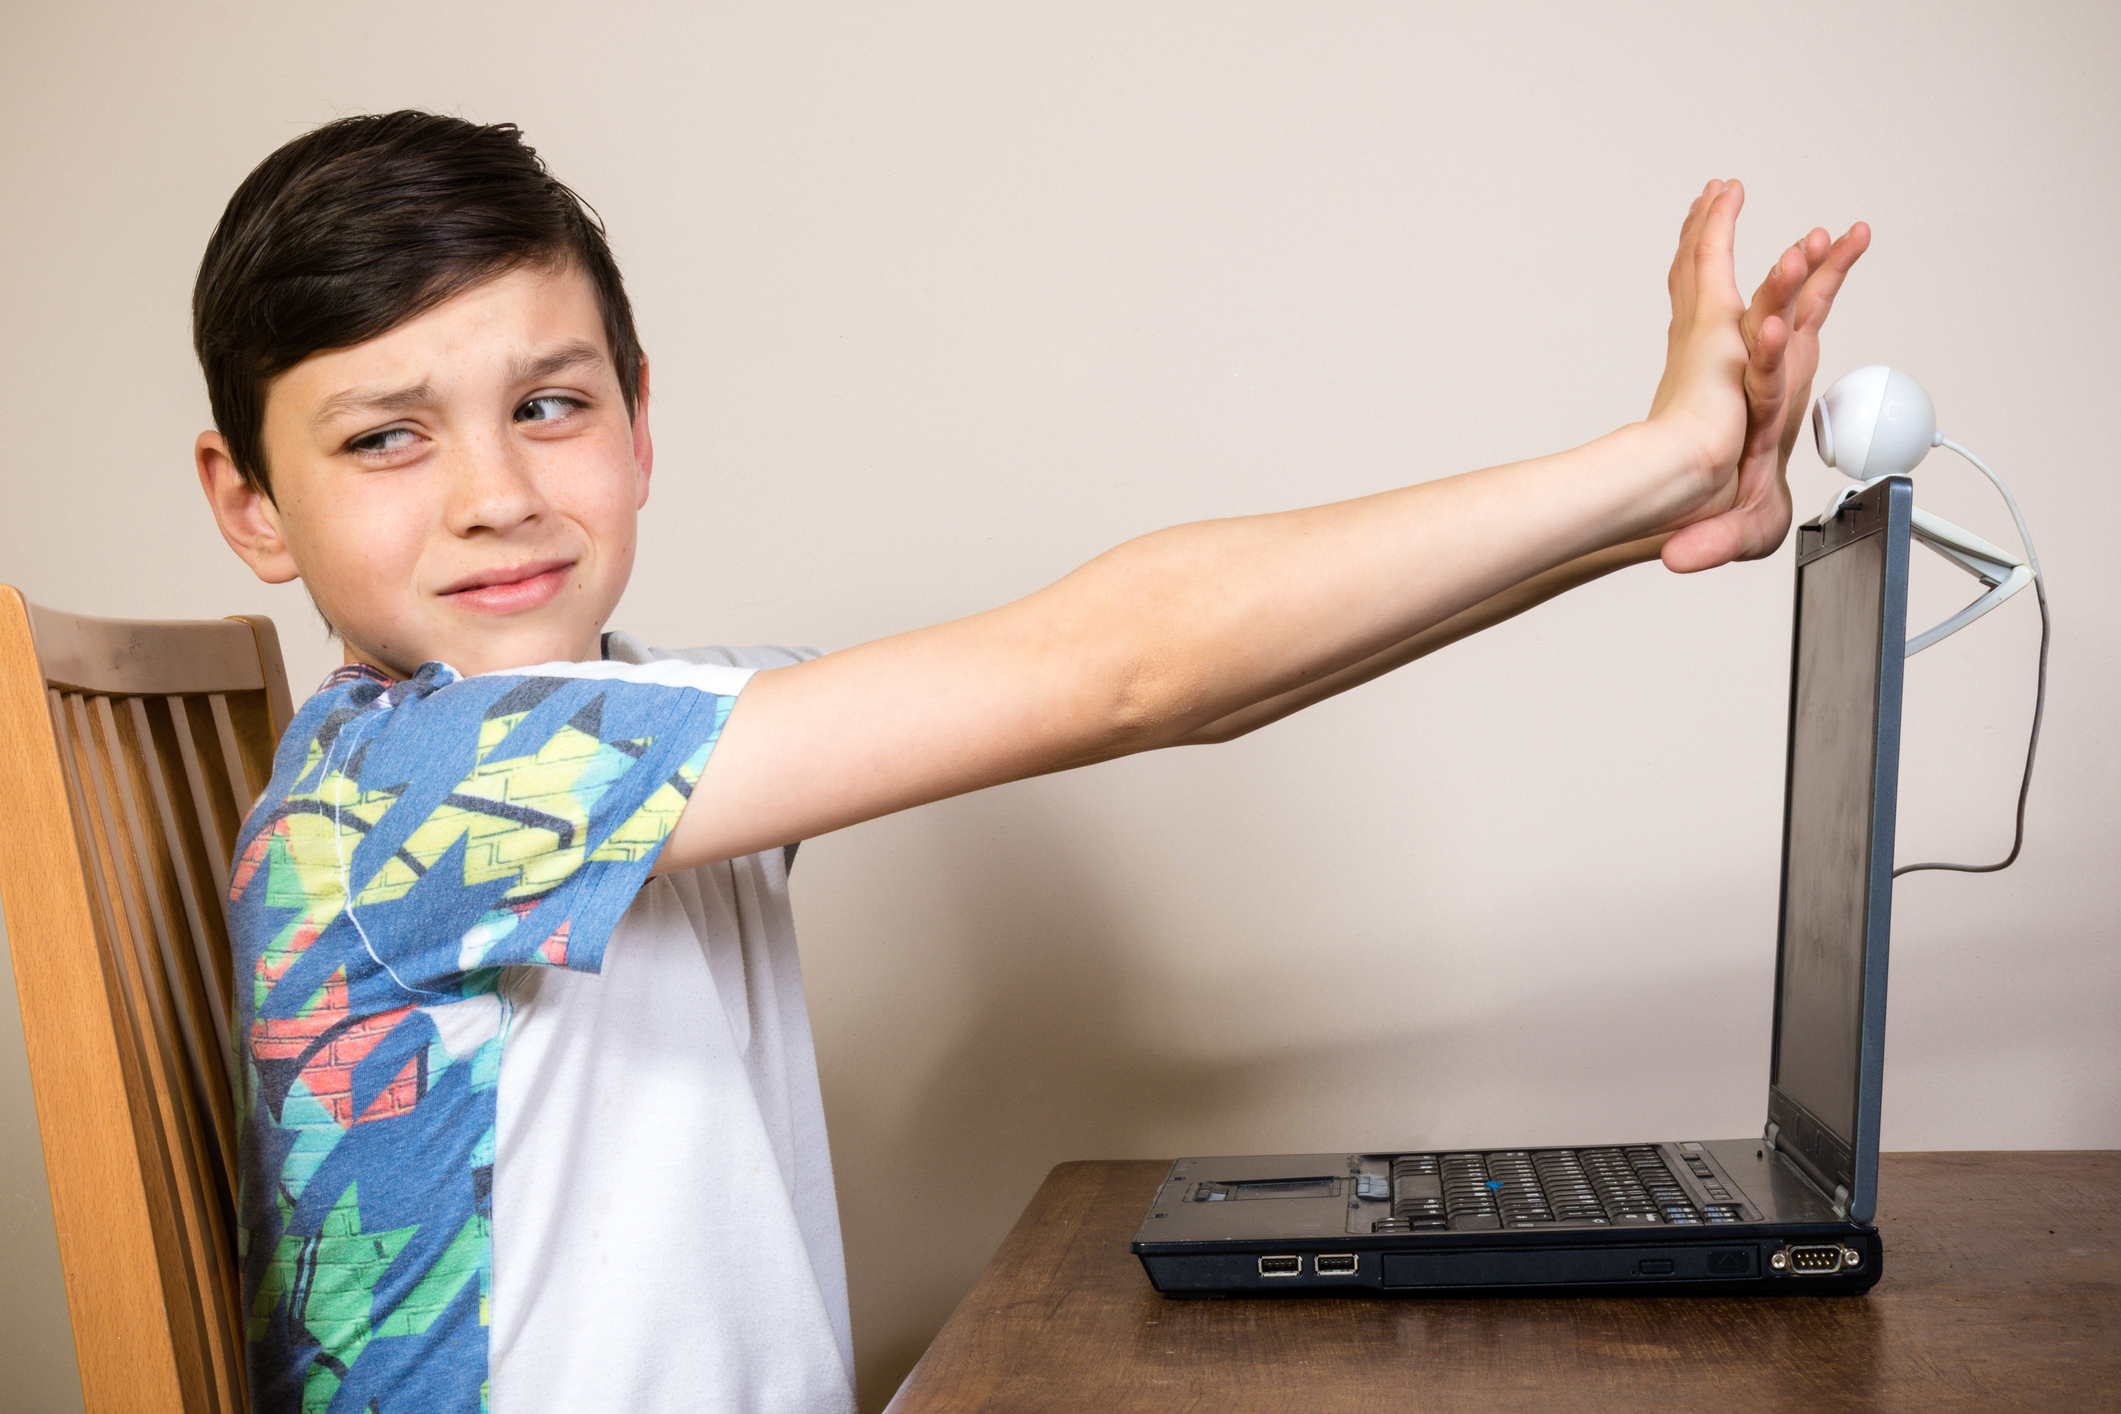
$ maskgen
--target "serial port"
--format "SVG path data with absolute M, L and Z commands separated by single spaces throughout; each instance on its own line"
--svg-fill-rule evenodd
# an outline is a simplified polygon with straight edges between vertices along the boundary
M 1858 1266 L 1861 1260 L 1860 1255 L 1855 1249 L 1836 1244 L 1793 1245 L 1784 1250 L 1788 1268 L 1793 1274 L 1832 1274 Z

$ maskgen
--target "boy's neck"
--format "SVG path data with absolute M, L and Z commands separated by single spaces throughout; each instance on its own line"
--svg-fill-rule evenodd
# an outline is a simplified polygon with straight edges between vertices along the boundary
M 394 681 L 407 679 L 412 673 L 377 658 L 342 640 L 342 665 L 349 666 L 359 665 L 372 668 L 385 674 Z
M 417 673 L 421 663 L 399 664 L 386 661 L 342 639 L 342 666 L 361 665 L 381 672 L 394 681 L 403 681 Z M 605 645 L 608 634 L 600 632 L 584 653 L 577 653 L 570 661 L 597 661 L 606 657 Z M 480 671 L 503 671 L 509 666 L 527 667 L 531 664 L 488 666 Z M 465 671 L 455 664 L 449 666 Z

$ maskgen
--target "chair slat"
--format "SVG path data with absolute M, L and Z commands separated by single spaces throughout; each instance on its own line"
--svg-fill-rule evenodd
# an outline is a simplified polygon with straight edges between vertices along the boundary
M 110 698 L 95 699 L 108 742 L 124 751 L 109 762 L 134 846 L 133 857 L 159 953 L 142 956 L 142 973 L 153 981 L 148 994 L 172 1079 L 176 1102 L 162 1118 L 180 1162 L 178 1191 L 188 1230 L 184 1253 L 191 1280 L 208 1295 L 197 1315 L 196 1333 L 212 1408 L 228 1408 L 239 1380 L 240 1342 L 232 1346 L 227 1337 L 239 1300 L 230 1283 L 229 1264 L 216 1255 L 233 1249 L 235 1116 L 223 1042 L 228 1025 L 200 970 L 196 941 L 206 931 L 191 885 L 191 867 L 173 811 L 147 700 L 130 696 L 125 719 L 116 715 Z M 131 777 L 142 779 L 164 827 L 159 838 L 151 832 Z
M 269 783 L 274 766 L 279 738 L 284 727 L 275 728 L 277 708 L 270 703 L 265 694 L 253 692 L 223 693 L 241 762 L 243 778 L 249 785 L 242 814 L 247 815 L 250 805 Z
M 229 1067 L 232 1063 L 228 993 L 223 981 L 230 970 L 227 935 L 218 901 L 195 856 L 213 860 L 220 851 L 205 833 L 213 822 L 201 819 L 167 765 L 169 758 L 159 739 L 176 739 L 181 699 L 146 699 L 128 698 L 141 766 L 161 824 L 172 880 L 179 893 L 190 932 L 190 949 L 177 948 L 166 961 L 184 1013 L 194 1069 L 200 1074 L 211 1132 L 199 1138 L 210 1154 L 201 1202 L 209 1244 L 197 1263 L 210 1289 L 205 1314 L 218 1408 L 233 1408 L 241 1385 L 240 1296 L 232 1263 L 214 1260 L 215 1252 L 232 1250 L 237 1132 Z
M 233 1203 L 235 1120 L 229 1066 L 232 1053 L 226 1009 L 220 1002 L 219 972 L 210 956 L 216 945 L 225 947 L 207 921 L 207 912 L 200 899 L 190 845 L 197 832 L 182 829 L 146 699 L 132 697 L 128 702 L 144 775 L 156 809 L 171 878 L 182 904 L 188 948 L 171 936 L 166 964 L 178 1002 L 193 1067 L 199 1078 L 220 1158 L 215 1175 Z
M 119 1050 L 125 1065 L 135 1137 L 142 1163 L 154 1180 L 145 1187 L 151 1223 L 157 1234 L 171 1231 L 175 1222 L 172 1166 L 159 1116 L 165 1105 L 166 1089 L 152 1059 L 154 1049 L 147 1037 L 153 1023 L 145 1015 L 144 989 L 137 976 L 130 934 L 138 932 L 135 912 L 120 880 L 110 795 L 87 705 L 81 693 L 58 694 L 68 724 L 81 823 L 91 857 L 92 895 L 99 896 L 101 921 L 109 930 L 100 941 L 104 965 L 114 993 L 114 1019 L 122 1020 Z M 160 1240 L 153 1256 L 165 1291 L 182 1290 L 186 1264 Z M 180 1388 L 186 1386 L 181 1333 L 170 1330 Z
M 192 817 L 197 823 L 211 877 L 214 903 L 208 931 L 199 944 L 204 971 L 213 981 L 216 1020 L 223 1030 L 226 1064 L 232 1069 L 241 1064 L 242 1038 L 231 1035 L 237 979 L 225 912 L 236 840 L 251 801 L 235 787 L 241 768 L 231 766 L 229 735 L 233 714 L 195 711 L 198 699 L 172 696 L 167 699 L 173 735 L 182 767 Z M 216 1306 L 222 1317 L 217 1343 L 232 1366 L 230 1404 L 232 1414 L 240 1410 L 245 1379 L 245 1346 L 239 1270 L 231 1260 L 220 1272 Z M 268 664 L 269 684 L 276 680 L 279 697 L 285 698 L 284 674 L 275 656 Z M 233 1124 L 228 1139 L 230 1185 L 237 1183 L 233 1150 L 238 1138 Z M 251 626 L 277 651 L 277 640 L 268 619 Z M 231 1190 L 226 1219 L 233 1229 L 237 1194 Z M 234 1252 L 233 1230 L 226 1250 Z
M 67 694 L 51 689 L 47 694 L 72 821 L 76 822 L 74 836 L 83 877 L 101 882 L 101 870 L 95 850 L 93 833 L 87 824 L 91 817 L 83 780 L 84 770 Z M 121 1004 L 113 970 L 112 942 L 118 930 L 107 890 L 99 887 L 88 890 L 91 916 L 95 929 L 98 958 L 112 1006 Z
M 156 1028 L 173 1063 L 172 1076 L 186 1082 L 190 1097 L 210 1104 L 220 1078 L 204 1069 L 214 1049 L 209 1028 L 198 1015 L 181 981 L 187 974 L 187 964 L 180 961 L 176 923 L 169 910 L 164 871 L 156 867 L 165 860 L 141 808 L 133 777 L 137 772 L 152 783 L 155 775 L 151 729 L 146 729 L 144 706 L 138 698 L 125 699 L 135 732 L 125 733 L 111 698 L 93 698 L 110 754 L 106 763 L 116 787 L 126 848 L 127 876 L 143 905 L 148 930 L 139 937 L 142 976 L 151 980 L 149 997 L 156 1014 Z
M 216 897 L 225 906 L 230 886 L 229 862 L 232 858 L 240 817 L 234 810 L 234 801 L 210 786 L 206 765 L 202 763 L 195 723 L 181 695 L 168 698 L 176 739 L 193 808 L 212 846 L 207 852 Z
M 262 779 L 254 784 L 249 780 L 225 694 L 213 693 L 206 697 L 222 750 L 225 768 L 239 816 L 247 814 L 265 783 Z
M 220 862 L 226 850 L 213 835 L 213 816 L 198 802 L 193 784 L 196 774 L 187 742 L 181 698 L 161 698 L 169 743 L 178 748 L 177 777 L 166 767 L 167 753 L 158 750 L 149 777 L 171 856 L 180 863 L 175 871 L 192 936 L 192 962 L 203 985 L 210 1022 L 218 1045 L 224 1081 L 234 1053 L 230 1030 L 232 961 L 221 902 L 226 893 L 226 866 Z M 152 741 L 159 737 L 142 699 L 133 699 L 139 729 Z
M 77 819 L 83 827 L 104 934 L 101 940 L 104 966 L 128 1021 L 125 1050 L 137 1064 L 146 1051 L 138 1005 L 137 988 L 129 981 L 130 933 L 138 928 L 114 863 L 113 823 L 109 815 L 109 798 L 85 699 L 80 693 L 59 694 L 68 722 L 75 781 L 79 794 Z
M 264 725 L 261 735 L 268 763 L 292 722 L 294 707 L 287 680 L 284 662 L 276 627 L 269 617 L 250 615 L 235 615 L 228 620 L 248 626 L 254 636 L 257 657 L 264 680 Z
M 149 1104 L 138 1128 L 147 1132 L 161 1179 L 162 1228 L 176 1240 L 157 1244 L 166 1291 L 196 1292 L 205 1284 L 197 1259 L 211 1248 L 200 1169 L 204 1155 L 196 1133 L 197 1108 L 203 1098 L 181 1055 L 160 958 L 158 903 L 141 867 L 141 832 L 119 728 L 107 696 L 76 701 L 99 823 L 104 837 L 104 863 L 126 923 L 117 949 Z M 193 1393 L 211 1376 L 210 1340 L 198 1302 L 187 1300 L 166 1306 L 181 1387 Z

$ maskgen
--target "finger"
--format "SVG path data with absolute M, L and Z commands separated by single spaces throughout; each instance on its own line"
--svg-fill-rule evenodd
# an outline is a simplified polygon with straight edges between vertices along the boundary
M 1737 181 L 1723 182 L 1712 182 L 1695 224 L 1692 245 L 1696 263 L 1728 256 L 1734 241 L 1736 217 L 1743 202 L 1743 188 Z
M 1682 226 L 1681 240 L 1684 245 L 1697 238 L 1701 222 L 1709 205 L 1722 189 L 1723 184 L 1720 179 L 1713 179 L 1706 183 L 1691 205 Z
M 1749 348 L 1754 344 L 1765 321 L 1772 316 L 1781 316 L 1786 322 L 1791 319 L 1794 303 L 1813 272 L 1813 264 L 1805 249 L 1805 243 L 1801 242 L 1783 252 L 1760 285 L 1740 321 L 1741 331 Z
M 1829 233 L 1822 228 L 1814 227 L 1800 243 L 1811 269 L 1816 270 L 1830 253 L 1833 242 Z
M 1770 314 L 1763 322 L 1751 347 L 1746 376 L 1749 403 L 1780 394 L 1783 390 L 1784 356 L 1790 343 L 1790 325 L 1778 314 Z
M 1818 253 L 1812 273 L 1795 300 L 1789 317 L 1792 328 L 1792 348 L 1789 377 L 1797 399 L 1807 398 L 1812 374 L 1816 370 L 1819 334 L 1841 286 L 1853 265 L 1869 245 L 1870 228 L 1857 222 L 1840 240 L 1831 240 L 1823 229 L 1814 229 L 1804 241 L 1808 251 Z M 1794 442 L 1794 433 L 1785 437 L 1785 447 Z
M 1864 222 L 1857 222 L 1839 239 L 1835 241 L 1806 281 L 1796 304 L 1793 321 L 1794 326 L 1808 334 L 1815 334 L 1823 324 L 1835 298 L 1851 268 L 1867 249 L 1871 238 L 1870 228 Z
M 1814 227 L 1795 247 L 1803 253 L 1808 267 L 1804 287 L 1811 287 L 1812 277 L 1817 274 L 1828 258 L 1833 254 L 1831 237 L 1821 228 Z M 1803 332 L 1796 313 L 1804 307 L 1808 290 L 1802 286 L 1794 296 L 1786 316 L 1799 332 Z M 1812 287 L 1812 292 L 1816 294 L 1816 287 Z
M 1744 200 L 1743 184 L 1734 180 L 1724 184 L 1705 209 L 1695 245 L 1693 274 L 1697 283 L 1697 290 L 1726 294 L 1735 303 L 1737 296 L 1732 260 L 1736 222 Z
M 1786 357 L 1791 344 L 1791 329 L 1780 316 L 1770 316 L 1761 328 L 1755 348 L 1751 351 L 1744 379 L 1748 418 L 1744 446 L 1740 459 L 1737 495 L 1741 504 L 1753 498 L 1767 480 L 1779 476 L 1782 467 L 1781 448 L 1786 432 L 1786 415 L 1793 403 L 1791 360 Z
M 1706 210 L 1721 186 L 1720 182 L 1710 181 L 1693 201 L 1683 222 L 1673 262 L 1668 278 L 1668 285 L 1675 299 L 1679 297 L 1687 274 L 1691 271 L 1694 250 Z
M 1826 248 L 1793 306 L 1791 346 L 1785 378 L 1789 386 L 1788 402 L 1800 410 L 1809 404 L 1819 357 L 1819 335 L 1848 272 L 1868 247 L 1871 233 L 1867 225 L 1858 221 L 1838 240 L 1829 241 L 1826 231 L 1817 228 L 1806 238 L 1809 246 Z M 1785 466 L 1801 436 L 1803 417 L 1788 418 L 1779 445 L 1779 458 Z

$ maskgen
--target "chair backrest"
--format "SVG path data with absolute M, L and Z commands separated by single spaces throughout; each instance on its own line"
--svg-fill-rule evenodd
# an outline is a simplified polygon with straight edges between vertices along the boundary
M 245 1407 L 242 1321 L 235 1253 L 235 1104 L 230 1083 L 232 964 L 225 909 L 235 831 L 269 776 L 273 749 L 292 714 L 276 633 L 267 618 L 171 622 L 100 620 L 43 610 L 0 584 L 0 884 L 85 1402 L 90 1414 L 237 1414 Z

